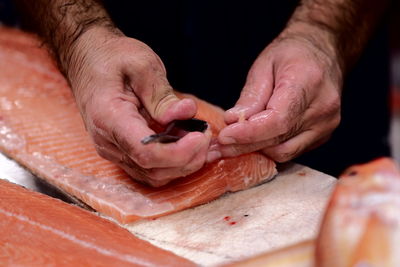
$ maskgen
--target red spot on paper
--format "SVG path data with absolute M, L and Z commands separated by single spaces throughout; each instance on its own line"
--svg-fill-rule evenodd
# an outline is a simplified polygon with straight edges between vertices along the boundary
M 158 218 L 152 218 L 152 220 L 156 220 Z
M 231 225 L 235 225 L 237 223 L 234 221 L 229 223 Z
M 229 216 L 225 216 L 224 219 L 226 221 L 228 221 L 232 218 Z
M 307 174 L 304 172 L 299 172 L 298 175 L 301 176 L 305 176 Z

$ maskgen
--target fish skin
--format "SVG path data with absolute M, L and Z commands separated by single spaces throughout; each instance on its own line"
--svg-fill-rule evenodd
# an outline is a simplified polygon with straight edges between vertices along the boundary
M 178 179 L 167 185 L 156 189 L 134 181 L 122 170 L 114 164 L 98 156 L 86 131 L 70 89 L 46 50 L 41 47 L 41 43 L 33 36 L 14 29 L 0 27 L 0 150 L 40 177 L 64 192 L 80 200 L 97 211 L 122 223 L 127 223 L 143 218 L 157 217 L 208 202 L 227 192 L 241 190 L 271 179 L 276 173 L 275 163 L 260 153 L 253 153 L 233 158 L 222 159 L 207 165 L 194 174 Z M 223 110 L 195 98 L 200 110 L 196 118 L 209 120 L 214 138 L 224 125 Z
M 134 236 L 125 229 L 110 221 L 99 217 L 90 212 L 39 193 L 29 191 L 19 186 L 0 179 L 0 193 L 1 197 L 0 206 L 0 262 L 2 266 L 146 266 L 197 266 L 190 261 L 153 245 Z
M 317 241 L 316 252 L 316 266 L 326 267 L 369 266 L 389 267 L 400 266 L 400 172 L 399 168 L 394 161 L 388 158 L 381 158 L 368 163 L 351 167 L 342 174 L 333 193 L 325 214 Z

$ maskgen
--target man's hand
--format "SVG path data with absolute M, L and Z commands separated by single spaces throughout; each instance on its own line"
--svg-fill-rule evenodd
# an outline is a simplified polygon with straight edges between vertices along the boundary
M 197 110 L 196 104 L 190 99 L 179 100 L 174 94 L 167 80 L 165 68 L 159 57 L 146 45 L 138 40 L 126 37 L 114 26 L 99 0 L 66 1 L 62 0 L 16 0 L 28 25 L 38 32 L 52 51 L 63 73 L 69 81 L 86 127 L 100 155 L 118 164 L 133 178 L 155 186 L 161 186 L 176 178 L 187 175 L 201 168 L 205 162 L 211 136 L 210 132 L 202 133 L 196 132 L 190 133 L 175 143 L 167 144 L 154 144 L 142 145 L 141 140 L 145 137 L 155 133 L 148 124 L 155 122 L 164 126 L 175 119 L 187 119 L 193 117 Z
M 278 38 L 262 52 L 253 65 L 248 75 L 246 84 L 235 107 L 226 112 L 225 119 L 229 125 L 219 133 L 220 150 L 223 156 L 233 156 L 253 151 L 260 150 L 276 161 L 281 162 L 290 160 L 306 150 L 318 145 L 327 140 L 340 121 L 340 100 L 342 76 L 338 63 L 334 58 L 327 54 L 309 40 L 301 36 L 289 35 Z
M 234 108 L 227 111 L 225 117 L 228 126 L 219 133 L 220 150 L 223 156 L 233 156 L 253 151 L 260 150 L 278 162 L 288 161 L 304 152 L 317 146 L 327 140 L 340 121 L 340 100 L 343 76 L 351 67 L 357 59 L 383 13 L 389 1 L 361 0 L 302 0 L 292 16 L 287 26 L 276 40 L 264 50 L 254 63 L 248 75 L 246 83 L 239 99 Z
M 187 175 L 199 169 L 205 163 L 209 144 L 211 137 L 209 131 L 205 134 L 197 132 L 190 133 L 175 143 L 167 144 L 154 144 L 142 145 L 141 140 L 145 137 L 155 133 L 148 126 L 150 121 L 154 120 L 160 124 L 165 125 L 176 119 L 188 119 L 195 115 L 197 108 L 193 100 L 189 99 L 179 100 L 174 94 L 172 89 L 167 80 L 165 68 L 157 55 L 146 45 L 140 41 L 111 32 L 106 29 L 94 27 L 82 34 L 68 53 L 70 58 L 66 73 L 72 88 L 87 129 L 95 144 L 96 149 L 101 156 L 116 163 L 134 178 L 155 186 L 161 186 L 175 178 Z

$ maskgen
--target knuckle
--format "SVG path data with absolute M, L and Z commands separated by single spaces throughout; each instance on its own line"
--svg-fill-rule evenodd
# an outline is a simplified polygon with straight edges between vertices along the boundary
M 144 169 L 142 169 L 132 160 L 130 156 L 126 154 L 122 154 L 120 158 L 119 159 L 118 164 L 124 166 L 125 166 L 131 170 L 135 170 L 135 172 L 139 174 L 144 175 L 144 172 L 141 171 Z
M 93 125 L 96 130 L 98 128 L 103 129 L 104 127 L 104 120 L 103 116 L 99 113 L 98 109 L 97 109 L 93 107 L 95 105 L 89 105 L 87 108 L 87 113 L 90 117 L 91 121 L 91 125 Z
M 148 183 L 152 185 L 154 187 L 158 187 L 162 186 L 166 184 L 172 180 L 176 178 L 180 177 L 182 176 L 178 174 L 166 173 L 165 170 L 153 169 L 147 175 L 147 179 Z
M 161 172 L 158 170 L 152 170 L 152 171 L 148 173 L 149 181 L 153 181 L 151 182 L 156 183 L 158 184 L 167 177 L 166 176 L 166 175 Z
M 135 153 L 133 156 L 133 158 L 138 165 L 143 168 L 147 169 L 151 168 L 153 160 L 150 154 L 150 153 L 143 152 L 141 153 Z
M 148 74 L 150 68 L 150 64 L 147 60 L 143 59 L 136 59 L 134 63 L 134 67 L 135 73 L 138 77 L 141 77 L 147 75 L 147 72 Z
M 298 147 L 293 148 L 291 147 L 286 146 L 288 145 L 282 144 L 276 147 L 272 153 L 272 155 L 271 155 L 274 160 L 280 163 L 283 163 L 288 161 L 294 158 L 301 153 L 301 149 L 302 148 Z
M 329 103 L 328 103 L 327 107 L 330 111 L 335 112 L 339 112 L 341 108 L 341 98 L 339 94 L 335 89 L 334 91 L 330 97 Z
M 287 140 L 287 134 L 285 133 L 286 134 L 282 134 L 275 137 L 271 139 L 271 145 L 278 145 L 282 143 Z
M 165 73 L 165 68 L 161 60 L 154 52 L 146 51 L 140 55 L 136 56 L 135 63 L 135 69 L 138 74 L 145 74 L 151 72 L 156 72 Z
M 322 124 L 319 128 L 323 129 L 322 134 L 330 133 L 334 131 L 339 125 L 341 120 L 341 116 L 339 115 L 334 115 L 324 124 Z
M 325 80 L 323 79 L 324 73 L 321 67 L 315 64 L 309 64 L 306 70 L 309 76 L 309 81 L 312 86 L 318 86 Z
M 96 150 L 101 148 L 102 145 L 104 140 L 103 136 L 102 136 L 96 131 L 92 131 L 90 134 L 90 136 L 94 144 L 95 144 Z
M 287 134 L 290 130 L 289 122 L 288 121 L 289 119 L 285 116 L 281 116 L 280 119 L 280 123 L 278 123 L 277 127 L 277 131 L 280 136 L 283 136 Z
M 240 136 L 235 136 L 235 140 L 237 144 L 251 144 L 251 143 L 259 141 L 259 139 L 262 139 L 264 133 L 264 129 L 254 129 L 254 128 L 248 132 L 251 132 L 249 133 L 244 133 Z M 251 129 L 250 126 L 249 129 Z
M 337 128 L 341 121 L 341 117 L 340 112 L 336 117 L 335 115 L 332 123 L 333 128 Z
M 244 87 L 241 93 L 241 97 L 252 99 L 256 99 L 260 97 L 258 93 L 253 90 L 255 89 L 251 86 L 247 85 L 248 86 Z
M 329 103 L 325 105 L 324 110 L 325 117 L 328 118 L 328 127 L 333 129 L 337 127 L 339 124 L 341 120 L 341 111 L 340 113 L 341 106 L 340 99 L 338 98 L 333 98 Z
M 283 77 L 283 78 L 279 80 L 275 86 L 275 90 L 287 90 L 288 88 L 292 88 L 293 86 L 293 82 L 286 77 Z
M 191 174 L 195 172 L 201 168 L 204 164 L 205 159 L 202 160 L 204 161 L 198 161 L 191 163 L 193 164 L 187 165 L 181 168 L 180 173 L 181 171 L 181 176 L 186 176 Z
M 241 146 L 237 145 L 232 145 L 229 149 L 229 153 L 228 151 L 229 156 L 237 156 L 241 154 L 242 152 Z
M 270 152 L 269 155 L 275 162 L 281 163 L 285 162 L 281 154 L 279 154 L 275 152 Z
M 123 133 L 123 129 L 117 128 L 115 128 L 115 129 L 111 131 L 111 135 L 110 137 L 112 141 L 112 142 L 118 149 L 122 151 L 126 154 L 131 156 L 135 156 L 136 149 L 132 143 L 124 137 Z
M 290 126 L 288 124 L 288 126 L 283 133 L 277 136 L 272 139 L 272 143 L 276 145 L 284 143 L 286 141 L 294 136 L 301 130 L 302 126 L 300 122 L 296 122 L 294 125 Z
M 152 180 L 150 179 L 148 181 L 147 179 L 147 184 L 148 184 L 152 187 L 156 187 L 154 188 L 160 187 L 166 184 L 167 183 L 160 181 L 156 180 Z
M 105 149 L 101 147 L 97 146 L 95 148 L 98 155 L 103 158 L 109 160 L 111 159 L 109 153 L 107 153 Z
M 283 163 L 288 161 L 292 158 L 290 154 L 286 154 L 287 153 L 283 154 L 275 154 L 273 157 L 274 160 L 279 163 Z
M 147 178 L 147 171 L 143 169 L 142 169 L 136 165 L 131 165 L 124 162 L 125 155 L 122 155 L 121 158 L 116 164 L 121 168 L 133 179 L 140 182 L 145 182 Z

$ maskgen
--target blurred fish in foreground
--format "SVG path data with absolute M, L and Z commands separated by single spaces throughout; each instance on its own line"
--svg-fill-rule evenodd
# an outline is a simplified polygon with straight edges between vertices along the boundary
M 400 267 L 400 171 L 398 165 L 392 160 L 388 158 L 381 158 L 368 163 L 348 168 L 341 176 L 333 192 L 322 221 L 320 231 L 316 241 L 307 241 L 258 256 L 241 262 L 235 263 L 229 266 L 303 267 Z
M 340 178 L 332 196 L 325 215 L 317 242 L 316 251 L 316 261 L 320 267 L 336 266 L 377 266 L 381 267 L 392 266 L 400 266 L 400 170 L 394 161 L 388 158 L 381 158 L 366 164 L 354 166 L 346 170 Z

